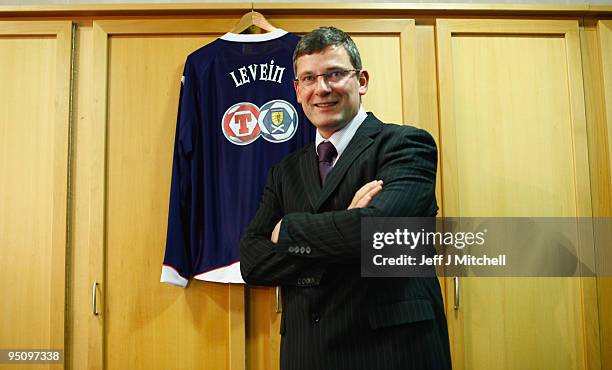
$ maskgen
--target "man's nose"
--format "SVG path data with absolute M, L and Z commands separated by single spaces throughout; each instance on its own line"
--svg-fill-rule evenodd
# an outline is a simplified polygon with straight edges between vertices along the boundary
M 327 79 L 324 74 L 319 76 L 317 76 L 317 80 L 315 84 L 315 93 L 318 95 L 325 95 L 330 93 L 331 92 L 331 88 Z

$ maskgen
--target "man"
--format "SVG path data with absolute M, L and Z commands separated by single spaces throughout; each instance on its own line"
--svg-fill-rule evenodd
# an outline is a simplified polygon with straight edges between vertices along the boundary
M 349 36 L 335 27 L 316 29 L 303 37 L 296 47 L 293 58 L 297 98 L 308 118 L 317 129 L 316 143 L 291 154 L 270 171 L 260 207 L 240 243 L 241 273 L 248 284 L 282 286 L 283 314 L 281 320 L 281 370 L 430 369 L 450 369 L 448 336 L 439 284 L 436 278 L 361 278 L 360 273 L 360 226 L 362 217 L 436 216 L 435 184 L 437 157 L 435 143 L 429 134 L 414 127 L 384 124 L 361 107 L 361 96 L 367 93 L 369 74 L 362 66 L 358 50 Z

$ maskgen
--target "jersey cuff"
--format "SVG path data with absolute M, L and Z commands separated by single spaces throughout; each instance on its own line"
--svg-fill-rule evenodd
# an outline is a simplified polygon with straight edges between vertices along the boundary
M 173 268 L 163 264 L 160 282 L 166 283 L 184 288 L 187 286 L 188 280 L 179 275 L 177 271 Z
M 238 262 L 212 270 L 198 274 L 194 278 L 199 280 L 206 281 L 224 283 L 239 283 L 244 284 L 240 271 L 240 262 Z

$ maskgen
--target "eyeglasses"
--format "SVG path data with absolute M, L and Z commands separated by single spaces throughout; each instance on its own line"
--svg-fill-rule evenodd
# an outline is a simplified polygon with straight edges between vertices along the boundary
M 324 80 L 325 81 L 330 84 L 334 84 L 338 83 L 342 81 L 352 72 L 360 73 L 362 70 L 352 70 L 335 70 L 325 73 L 314 75 L 310 74 L 306 74 L 293 79 L 297 82 L 304 87 L 312 87 L 317 81 L 319 76 L 323 76 Z

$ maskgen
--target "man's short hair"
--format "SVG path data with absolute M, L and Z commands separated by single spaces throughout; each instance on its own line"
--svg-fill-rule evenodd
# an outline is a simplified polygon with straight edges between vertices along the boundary
M 358 49 L 354 42 L 348 34 L 341 30 L 334 27 L 320 27 L 303 36 L 296 46 L 293 56 L 293 64 L 294 74 L 297 74 L 297 67 L 296 63 L 298 58 L 302 56 L 320 52 L 327 47 L 341 45 L 346 50 L 354 69 L 358 70 L 362 70 L 362 63 Z

